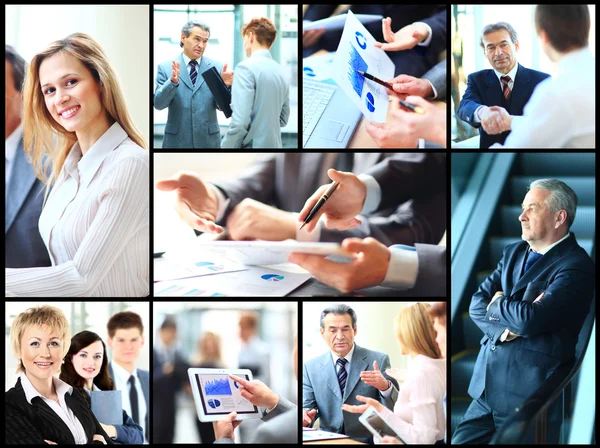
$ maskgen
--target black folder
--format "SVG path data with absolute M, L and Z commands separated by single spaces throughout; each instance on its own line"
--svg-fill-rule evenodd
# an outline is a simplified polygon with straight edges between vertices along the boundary
M 228 119 L 232 114 L 232 110 L 230 106 L 231 100 L 231 94 L 216 68 L 214 66 L 203 72 L 202 75 L 210 90 L 215 98 L 220 109 Z

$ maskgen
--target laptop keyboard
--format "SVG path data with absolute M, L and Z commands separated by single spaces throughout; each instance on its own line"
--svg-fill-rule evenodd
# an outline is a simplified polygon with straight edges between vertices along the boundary
M 303 147 L 305 146 L 336 90 L 335 86 L 324 83 L 314 82 L 303 78 L 303 118 L 302 122 L 303 126 Z

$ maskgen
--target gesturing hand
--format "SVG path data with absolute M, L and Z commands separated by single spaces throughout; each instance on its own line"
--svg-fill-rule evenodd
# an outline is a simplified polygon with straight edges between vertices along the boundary
M 234 71 L 227 71 L 227 64 L 224 64 L 224 66 L 221 73 L 221 76 L 226 86 L 231 86 L 233 82 Z
M 274 408 L 277 404 L 279 400 L 279 396 L 259 380 L 248 381 L 242 378 L 233 375 L 229 375 L 229 378 L 236 382 L 240 385 L 239 389 L 240 395 L 251 403 L 256 406 L 266 407 L 270 409 Z
M 175 84 L 178 84 L 179 77 L 180 71 L 180 63 L 175 61 L 172 62 L 172 67 L 171 82 Z
M 288 239 L 295 239 L 297 222 L 293 213 L 284 211 L 250 198 L 244 198 L 232 211 L 228 216 L 226 224 L 230 238 L 233 240 L 257 240 L 280 241 Z
M 429 35 L 429 29 L 425 24 L 421 23 L 409 24 L 402 28 L 394 34 L 392 31 L 391 26 L 392 19 L 388 17 L 382 20 L 382 27 L 384 39 L 387 43 L 383 43 L 376 42 L 375 46 L 384 50 L 385 51 L 398 51 L 411 49 L 419 43 L 427 39 Z
M 377 361 L 373 361 L 373 371 L 362 371 L 360 375 L 362 381 L 366 384 L 377 388 L 378 390 L 383 391 L 387 390 L 389 387 L 389 382 L 383 375 L 379 369 Z
M 362 414 L 371 406 L 375 407 L 377 411 L 383 411 L 383 405 L 378 401 L 372 398 L 357 395 L 355 400 L 367 403 L 363 405 L 356 405 L 342 404 L 342 410 L 352 413 L 358 413 Z
M 308 412 L 305 408 L 303 411 L 303 427 L 309 427 L 314 418 L 317 412 L 317 409 L 313 409 L 309 411 Z

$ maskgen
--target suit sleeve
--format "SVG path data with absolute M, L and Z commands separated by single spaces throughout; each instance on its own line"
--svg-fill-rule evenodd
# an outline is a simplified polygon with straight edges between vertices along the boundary
M 228 131 L 222 142 L 222 148 L 240 148 L 249 129 L 251 120 L 251 114 L 253 109 L 254 99 L 256 92 L 256 82 L 253 74 L 251 70 L 243 64 L 239 64 L 236 68 L 235 77 L 235 81 L 232 87 L 232 107 L 233 113 Z
M 462 120 L 468 122 L 472 127 L 478 128 L 482 125 L 474 120 L 474 114 L 477 108 L 483 105 L 483 101 L 477 84 L 473 75 L 468 76 L 467 88 L 459 105 L 457 112 L 457 116 Z
M 496 292 L 502 290 L 501 277 L 502 273 L 505 250 L 502 258 L 498 264 L 496 269 L 480 286 L 477 291 L 472 297 L 469 312 L 471 318 L 474 322 L 492 342 L 497 342 L 501 335 L 507 327 L 494 320 L 490 320 L 487 314 L 487 307 Z
M 290 115 L 289 93 L 289 89 L 286 89 L 287 93 L 287 95 L 280 114 L 280 127 L 282 127 L 286 126 Z
M 30 422 L 26 415 L 22 413 L 9 404 L 5 403 L 5 445 L 20 444 L 46 444 L 42 436 L 38 431 L 37 427 Z
M 317 404 L 314 393 L 314 392 L 309 375 L 305 364 L 303 367 L 303 380 L 302 384 L 303 388 L 303 408 L 309 411 L 313 409 L 318 409 Z
M 434 88 L 438 96 L 435 99 L 442 101 L 446 101 L 446 58 L 440 62 L 423 75 L 422 78 L 430 81 Z
M 544 292 L 544 296 L 534 304 L 523 300 L 513 300 L 504 297 L 492 303 L 484 318 L 496 320 L 503 327 L 522 337 L 528 338 L 533 337 L 546 333 L 555 332 L 559 329 L 568 326 L 573 326 L 573 322 L 584 317 L 588 311 L 594 288 L 594 273 L 582 266 L 576 264 L 564 268 L 555 275 L 551 283 Z
M 156 81 L 156 87 L 154 95 L 154 107 L 159 110 L 167 108 L 177 93 L 178 86 L 174 84 L 170 81 L 171 73 L 167 73 L 160 64 L 159 64 Z
M 283 397 L 279 396 L 279 400 L 276 406 L 269 412 L 264 414 L 262 418 L 263 421 L 268 421 L 279 415 L 280 415 L 288 411 L 293 409 L 297 409 L 297 406 L 296 406 L 288 400 Z
M 430 25 L 432 32 L 432 39 L 429 46 L 436 54 L 446 48 L 447 36 L 446 29 L 447 31 L 447 12 L 445 7 L 444 9 L 434 14 L 430 17 L 420 21 Z
M 388 374 L 384 372 L 391 367 L 389 356 L 386 353 L 381 361 L 380 370 L 385 378 L 391 382 L 392 386 L 391 395 L 388 397 L 383 397 L 380 392 L 380 401 L 389 409 L 393 409 L 396 401 L 398 397 L 398 391 L 399 387 L 396 379 L 387 375 Z
M 446 295 L 446 246 L 423 244 L 417 244 L 415 245 L 419 262 L 419 266 L 416 281 L 413 289 L 414 293 L 429 296 L 439 296 L 441 297 Z
M 144 438 L 143 431 L 142 427 L 136 424 L 131 417 L 130 418 L 124 409 L 123 412 L 123 425 L 114 425 L 117 433 L 116 441 L 123 444 L 144 444 Z

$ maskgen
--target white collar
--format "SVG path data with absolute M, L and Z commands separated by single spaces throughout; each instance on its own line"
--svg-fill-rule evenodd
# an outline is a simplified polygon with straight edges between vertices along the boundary
M 267 57 L 272 59 L 272 57 L 270 51 L 266 49 L 261 49 L 254 52 L 249 56 L 250 58 L 255 57 Z
M 182 53 L 183 59 L 186 67 L 188 66 L 191 60 L 183 51 Z M 202 57 L 201 57 L 196 60 L 197 61 L 197 65 L 199 68 L 201 61 Z
M 537 252 L 538 253 L 542 255 L 546 254 L 549 251 L 554 247 L 563 241 L 570 236 L 570 233 L 567 233 L 564 237 L 550 245 L 543 249 Z
M 40 397 L 47 401 L 52 401 L 40 394 L 35 388 L 27 377 L 23 371 L 19 376 L 28 403 L 31 404 L 32 399 L 36 397 Z M 71 394 L 73 390 L 72 386 L 69 385 L 63 381 L 58 378 L 53 376 L 52 379 L 55 390 L 59 399 L 63 400 L 66 393 Z
M 137 378 L 137 368 L 134 369 L 132 373 L 130 373 L 124 368 L 115 362 L 111 360 L 111 364 L 115 377 L 118 377 L 119 380 L 125 383 L 127 383 L 129 379 L 130 376 L 133 375 Z M 114 378 L 115 380 L 118 378 Z
M 510 77 L 512 82 L 514 83 L 518 69 L 519 65 L 518 62 L 517 62 L 511 71 L 506 74 L 499 72 L 494 69 L 494 72 L 500 82 L 502 82 L 501 77 L 504 76 L 508 76 Z
M 23 134 L 23 125 L 21 122 L 18 127 L 13 131 L 5 141 L 5 156 L 8 161 L 11 162 L 14 160 L 16 153 L 17 148 Z
M 352 348 L 348 353 L 348 354 L 344 356 L 348 363 L 350 363 L 356 346 L 354 343 Z M 337 361 L 338 358 L 342 358 L 340 356 L 333 351 L 330 351 L 333 360 L 334 366 L 336 365 Z

